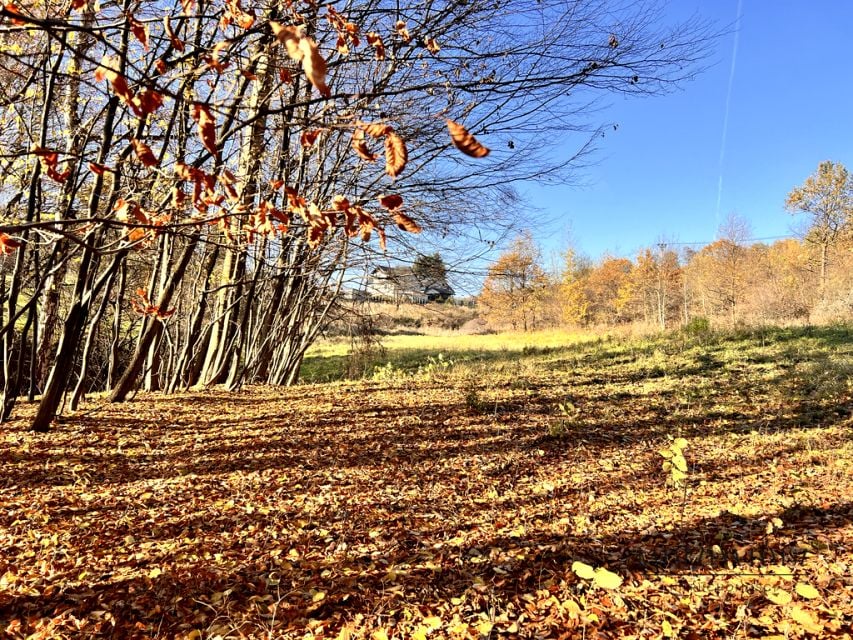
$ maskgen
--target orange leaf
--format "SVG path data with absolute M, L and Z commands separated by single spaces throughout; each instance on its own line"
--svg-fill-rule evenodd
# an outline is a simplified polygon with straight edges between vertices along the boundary
M 397 209 L 401 207 L 403 203 L 403 200 L 401 196 L 396 194 L 389 194 L 385 195 L 380 195 L 378 198 L 380 205 L 385 208 L 391 210 Z
M 152 113 L 161 107 L 163 103 L 163 95 L 156 91 L 151 89 L 142 89 L 132 100 L 130 105 L 137 116 L 142 117 Z
M 0 254 L 10 254 L 14 251 L 21 246 L 21 242 L 16 240 L 10 236 L 4 233 L 0 232 Z
M 447 124 L 450 134 L 452 142 L 455 147 L 467 155 L 476 158 L 481 158 L 487 156 L 490 152 L 488 148 L 479 143 L 474 136 L 469 133 L 463 126 L 451 120 L 447 120 Z
M 314 145 L 319 135 L 323 131 L 320 129 L 315 129 L 311 130 L 303 131 L 300 138 L 301 145 L 306 148 L 310 147 Z
M 149 51 L 149 36 L 148 27 L 136 19 L 132 14 L 128 13 L 127 15 L 127 19 L 132 33 L 137 40 L 142 44 L 145 51 Z
M 230 64 L 230 62 L 221 60 L 220 57 L 224 51 L 230 47 L 230 42 L 226 40 L 216 43 L 213 47 L 210 56 L 205 59 L 209 67 L 213 69 L 218 73 L 222 73 Z
M 106 79 L 111 83 L 113 90 L 120 99 L 125 103 L 132 106 L 133 103 L 134 93 L 129 87 L 125 78 L 112 68 L 117 63 L 111 56 L 105 55 L 102 59 L 100 65 L 94 72 L 96 81 L 100 82 Z
M 183 41 L 178 38 L 171 27 L 170 17 L 167 13 L 164 17 L 164 26 L 165 32 L 170 41 L 173 48 L 179 52 L 183 52 L 185 48 Z
M 279 78 L 282 83 L 288 84 L 292 84 L 293 80 L 293 77 L 288 69 L 282 67 L 279 71 Z
M 88 166 L 91 172 L 97 175 L 103 175 L 107 172 L 113 172 L 114 170 L 106 166 L 100 164 L 89 162 Z
M 385 140 L 386 173 L 393 178 L 399 177 L 405 167 L 408 160 L 408 152 L 404 141 L 399 135 L 392 131 L 387 134 Z
M 270 21 L 270 25 L 273 33 L 280 43 L 284 44 L 290 58 L 296 61 L 301 61 L 305 53 L 300 49 L 299 44 L 302 38 L 301 29 L 295 26 L 286 26 L 274 21 Z
M 385 59 L 385 48 L 380 34 L 375 32 L 370 32 L 366 34 L 367 43 L 375 49 L 375 58 L 380 61 Z
M 365 132 L 362 128 L 357 128 L 353 131 L 352 142 L 352 146 L 357 155 L 368 162 L 373 162 L 377 159 L 377 155 L 370 152 L 366 144 L 365 136 Z
M 431 54 L 436 54 L 440 51 L 440 47 L 434 38 L 428 37 L 424 37 L 424 44 Z
M 57 169 L 58 159 L 58 152 L 39 147 L 34 147 L 32 151 L 35 155 L 39 156 L 42 165 L 45 169 L 48 176 L 55 181 L 63 184 L 71 174 L 70 168 L 60 173 Z
M 5 11 L 9 14 L 13 16 L 23 16 L 23 15 L 19 8 L 12 2 L 9 2 L 4 5 Z M 10 21 L 13 25 L 20 26 L 26 25 L 28 21 L 19 18 L 11 17 Z
M 157 158 L 147 144 L 135 138 L 131 140 L 135 153 L 144 166 L 150 167 L 158 164 Z
M 372 137 L 377 139 L 386 135 L 393 130 L 389 125 L 380 123 L 370 123 L 363 126 L 365 132 Z
M 255 19 L 253 14 L 243 10 L 240 4 L 240 0 L 226 0 L 226 10 L 220 22 L 223 26 L 227 26 L 233 22 L 243 29 L 248 29 L 252 27 Z
M 336 49 L 340 55 L 345 56 L 349 54 L 349 48 L 345 38 L 341 35 L 339 35 L 336 41 L 336 46 L 335 44 Z
M 392 213 L 395 222 L 400 229 L 412 233 L 419 233 L 423 230 L 418 223 L 404 213 L 397 211 Z
M 396 32 L 405 43 L 409 43 L 411 40 L 411 36 L 407 28 L 406 22 L 402 20 L 396 21 L 395 28 Z
M 172 207 L 178 209 L 182 208 L 186 200 L 186 192 L 178 186 L 174 186 L 172 189 Z
M 326 227 L 322 226 L 310 226 L 308 230 L 308 241 L 309 247 L 314 248 L 318 246 L 322 241 L 326 231 Z
M 212 114 L 208 107 L 199 103 L 193 103 L 192 117 L 198 125 L 199 132 L 199 136 L 205 148 L 218 158 L 218 150 L 216 146 L 216 131 L 215 122 Z
M 325 82 L 327 67 L 325 59 L 321 55 L 317 46 L 313 39 L 309 38 L 302 38 L 299 43 L 299 47 L 303 54 L 302 62 L 303 70 L 311 83 L 320 93 L 324 97 L 329 98 L 331 93 Z

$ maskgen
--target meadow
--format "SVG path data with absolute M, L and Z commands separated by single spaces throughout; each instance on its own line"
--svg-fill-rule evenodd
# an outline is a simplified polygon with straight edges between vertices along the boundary
M 291 388 L 252 387 L 237 393 L 213 390 L 168 396 L 141 393 L 124 405 L 89 404 L 59 422 L 50 434 L 29 433 L 23 418 L 1 433 L 0 520 L 0 633 L 6 637 L 259 638 L 851 638 L 853 624 L 853 327 L 834 326 L 632 337 L 555 333 L 448 337 L 399 336 L 386 340 L 366 379 L 304 384 Z M 341 378 L 345 344 L 319 344 L 304 365 L 315 379 Z

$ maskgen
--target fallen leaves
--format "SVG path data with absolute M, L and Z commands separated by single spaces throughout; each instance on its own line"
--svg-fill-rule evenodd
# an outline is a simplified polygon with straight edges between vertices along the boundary
M 572 565 L 572 571 L 580 578 L 591 581 L 593 585 L 609 590 L 618 589 L 624 580 L 617 574 L 610 571 L 603 567 L 600 567 L 595 569 L 591 566 L 579 561 L 575 561 Z
M 802 583 L 797 583 L 795 588 L 795 592 L 800 596 L 806 599 L 812 599 L 819 598 L 820 594 L 818 590 L 814 587 L 808 584 Z
M 532 354 L 490 352 L 484 365 L 452 374 L 271 389 L 251 386 L 238 395 L 219 390 L 163 396 L 142 393 L 131 403 L 71 415 L 48 437 L 26 432 L 26 414 L 0 433 L 0 605 L 1 631 L 18 638 L 40 633 L 47 637 L 228 637 L 235 623 L 246 638 L 314 636 L 328 638 L 400 638 L 599 637 L 699 637 L 720 640 L 740 634 L 757 637 L 841 637 L 849 631 L 851 486 L 849 420 L 757 432 L 745 431 L 776 384 L 758 364 L 748 364 L 756 382 L 747 403 L 723 368 L 714 382 L 714 408 L 739 402 L 737 415 L 705 421 L 672 413 L 671 389 L 697 379 L 650 380 L 639 390 L 636 377 L 663 346 L 640 351 L 613 341 Z M 682 516 L 681 493 L 665 488 L 657 450 L 677 443 L 666 436 L 671 431 L 689 439 L 690 493 Z M 569 394 L 580 410 L 572 443 L 547 437 L 548 419 Z M 487 412 L 460 410 L 471 379 L 474 373 Z M 738 345 L 737 363 L 764 363 L 763 351 Z M 358 206 L 341 197 L 336 200 L 339 217 L 349 211 L 358 232 Z M 765 525 L 776 517 L 785 524 L 768 534 Z M 832 355 L 844 359 L 851 347 L 841 346 Z M 151 306 L 138 292 L 135 303 Z
M 790 618 L 799 624 L 807 633 L 814 634 L 820 634 L 823 630 L 823 625 L 821 625 L 815 615 L 797 606 L 793 606 L 790 611 Z

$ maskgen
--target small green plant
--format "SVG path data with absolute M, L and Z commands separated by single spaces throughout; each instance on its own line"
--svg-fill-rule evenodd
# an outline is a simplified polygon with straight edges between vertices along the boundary
M 455 363 L 453 360 L 445 358 L 442 353 L 438 353 L 437 356 L 428 356 L 426 364 L 418 367 L 417 376 L 430 379 L 440 379 L 454 367 Z
M 371 376 L 372 380 L 377 381 L 388 382 L 398 380 L 405 377 L 405 372 L 397 367 L 390 361 L 383 365 L 376 365 Z
M 567 429 L 566 425 L 564 421 L 557 421 L 549 424 L 548 433 L 550 437 L 555 438 L 561 438 L 565 437 L 567 433 Z
M 571 427 L 575 425 L 576 421 L 579 416 L 580 412 L 579 408 L 568 400 L 564 402 L 558 403 L 557 407 L 559 414 L 557 420 L 549 423 L 549 436 L 556 438 L 561 438 L 567 435 Z
M 667 474 L 667 484 L 676 488 L 680 488 L 686 484 L 688 468 L 687 462 L 683 452 L 687 448 L 688 444 L 684 438 L 677 438 L 672 440 L 669 447 L 662 449 L 658 452 L 664 459 L 662 466 L 663 471 Z
M 684 327 L 684 331 L 688 336 L 695 337 L 705 337 L 711 332 L 711 327 L 709 319 L 705 317 L 693 317 Z
M 468 379 L 463 388 L 464 395 L 463 400 L 466 408 L 477 413 L 485 413 L 488 409 L 488 403 L 481 397 L 479 389 L 476 383 L 473 379 Z

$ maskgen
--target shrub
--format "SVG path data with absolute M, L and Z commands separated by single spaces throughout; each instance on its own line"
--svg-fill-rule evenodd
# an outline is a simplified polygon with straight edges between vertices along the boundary
M 684 331 L 688 336 L 701 337 L 706 336 L 710 333 L 711 329 L 710 321 L 705 317 L 693 317 L 684 327 Z

